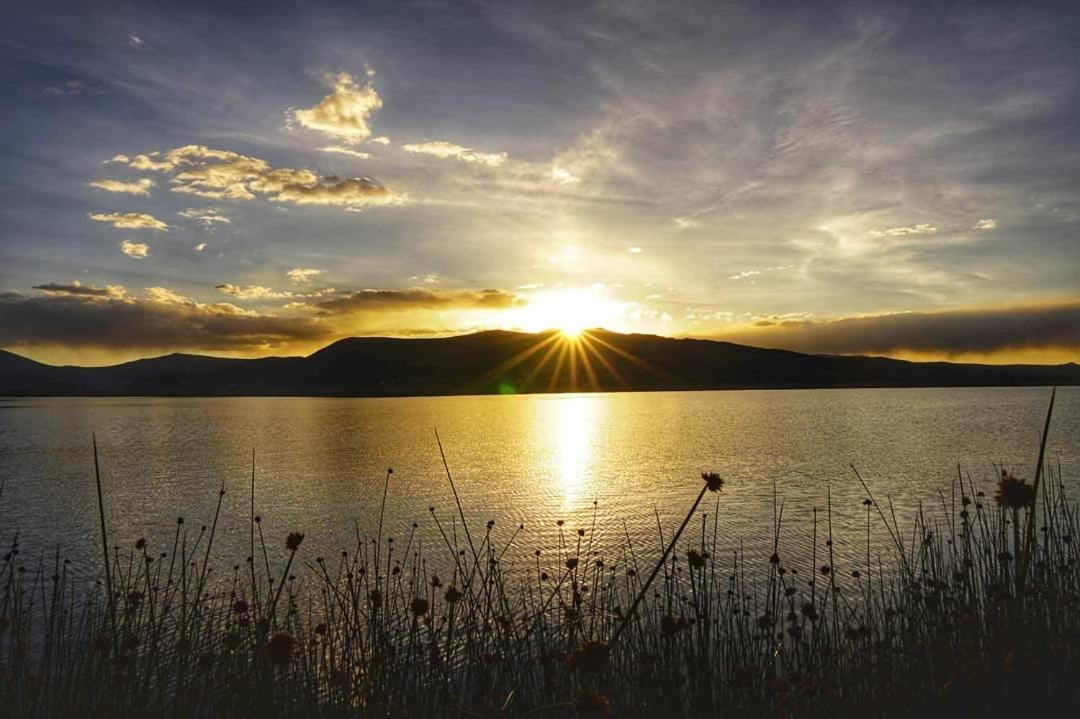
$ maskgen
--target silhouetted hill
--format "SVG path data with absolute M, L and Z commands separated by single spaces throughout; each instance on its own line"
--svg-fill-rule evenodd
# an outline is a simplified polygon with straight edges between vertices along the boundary
M 589 390 L 622 390 L 1031 385 L 1080 385 L 1080 365 L 979 365 L 944 363 L 915 363 L 884 358 L 809 355 L 706 340 L 680 339 L 592 330 L 585 341 L 572 344 L 553 332 L 534 334 L 498 331 L 435 339 L 355 338 L 340 340 L 306 357 L 276 357 L 247 360 L 176 354 L 99 368 L 46 365 L 0 350 L 0 395 L 257 395 L 386 396 Z

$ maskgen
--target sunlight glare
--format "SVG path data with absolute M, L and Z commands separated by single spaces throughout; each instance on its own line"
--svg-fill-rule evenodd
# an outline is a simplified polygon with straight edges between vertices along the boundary
M 556 329 L 569 338 L 575 338 L 585 330 L 593 328 L 620 329 L 623 307 L 618 303 L 602 295 L 602 291 L 595 288 L 565 289 L 537 293 L 528 298 L 528 304 L 521 309 L 518 323 L 524 330 L 532 332 Z

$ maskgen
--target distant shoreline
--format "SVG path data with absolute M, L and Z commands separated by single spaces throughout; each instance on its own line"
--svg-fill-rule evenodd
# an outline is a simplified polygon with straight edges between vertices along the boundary
M 0 350 L 0 396 L 198 397 L 283 396 L 324 397 L 411 397 L 590 392 L 720 391 L 768 389 L 910 388 L 1060 386 L 1080 386 L 1080 365 L 993 365 L 938 362 L 919 363 L 880 357 L 813 355 L 706 340 L 675 339 L 651 335 L 626 335 L 594 329 L 575 339 L 549 332 L 535 334 L 495 331 L 423 340 L 368 337 L 341 340 L 309 356 L 239 359 L 177 354 L 103 367 L 51 366 Z
M 600 395 L 714 392 L 793 391 L 894 390 L 1017 389 L 1045 389 L 1078 387 L 1078 384 L 947 385 L 889 386 L 840 386 L 742 387 L 668 388 L 580 390 L 532 391 L 513 394 L 489 393 L 396 394 L 335 395 L 331 394 L 82 394 L 60 395 L 0 395 L 0 400 L 51 399 L 105 399 L 114 398 L 137 399 L 373 399 L 475 398 L 575 395 Z

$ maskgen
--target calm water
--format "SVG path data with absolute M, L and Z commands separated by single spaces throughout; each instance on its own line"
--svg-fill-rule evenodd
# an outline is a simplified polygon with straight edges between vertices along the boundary
M 771 554 L 774 483 L 784 503 L 782 556 L 807 562 L 805 536 L 815 506 L 823 509 L 831 485 L 839 554 L 854 561 L 865 550 L 863 494 L 848 464 L 854 463 L 881 499 L 891 495 L 903 524 L 920 501 L 940 507 L 939 491 L 948 498 L 958 462 L 989 493 L 998 461 L 1025 477 L 1032 475 L 1049 390 L 1039 388 L 824 390 L 382 399 L 243 398 L 230 399 L 0 399 L 0 536 L 4 542 L 18 528 L 26 561 L 58 546 L 80 566 L 96 556 L 99 541 L 90 432 L 97 432 L 112 541 L 127 546 L 143 535 L 162 551 L 169 549 L 178 515 L 192 531 L 210 522 L 222 480 L 227 490 L 215 553 L 224 568 L 243 561 L 246 552 L 251 451 L 256 450 L 257 511 L 275 553 L 289 531 L 306 531 L 309 554 L 331 554 L 355 546 L 355 519 L 363 532 L 377 515 L 386 468 L 393 467 L 386 523 L 401 540 L 415 521 L 426 548 L 437 548 L 428 506 L 449 521 L 454 508 L 433 432 L 437 426 L 475 533 L 491 518 L 503 543 L 520 523 L 526 526 L 506 556 L 523 558 L 557 543 L 556 519 L 565 519 L 567 530 L 591 526 L 594 500 L 597 504 L 596 540 L 610 549 L 629 533 L 644 553 L 657 549 L 656 512 L 669 535 L 701 487 L 700 472 L 716 471 L 728 480 L 720 499 L 720 546 L 730 550 L 742 543 L 756 557 Z M 1080 389 L 1060 390 L 1048 450 L 1069 483 L 1080 475 Z

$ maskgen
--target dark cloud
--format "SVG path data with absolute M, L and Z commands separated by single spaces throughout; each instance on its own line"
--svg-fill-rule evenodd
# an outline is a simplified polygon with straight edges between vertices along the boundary
M 337 298 L 317 303 L 319 309 L 329 314 L 352 313 L 365 311 L 457 308 L 462 309 L 505 309 L 524 304 L 525 300 L 517 295 L 496 289 L 447 291 L 436 291 L 415 289 L 403 290 L 379 290 L 367 289 L 348 293 Z
M 190 349 L 219 351 L 270 350 L 295 343 L 314 342 L 330 338 L 328 327 L 311 318 L 285 318 L 246 312 L 228 304 L 204 304 L 173 296 L 155 300 L 118 299 L 108 298 L 107 291 L 84 287 L 50 284 L 38 286 L 51 294 L 31 296 L 0 297 L 0 346 L 62 345 L 66 347 L 116 349 Z
M 1055 304 L 932 312 L 914 312 L 852 318 L 818 322 L 801 320 L 761 320 L 755 328 L 723 334 L 721 339 L 761 346 L 782 348 L 805 352 L 832 354 L 871 354 L 928 353 L 949 356 L 967 354 L 990 354 L 999 352 L 1050 349 L 1075 350 L 1080 359 L 1080 300 L 1070 300 Z
M 102 289 L 75 284 L 46 283 L 33 287 L 46 294 L 29 296 L 14 292 L 0 293 L 0 347 L 58 346 L 112 350 L 189 350 L 263 353 L 308 348 L 354 333 L 362 333 L 373 323 L 401 312 L 452 308 L 501 310 L 524 303 L 519 296 L 496 289 L 443 291 L 409 290 L 365 290 L 343 293 L 334 299 L 302 307 L 315 313 L 279 315 L 260 313 L 225 302 L 204 303 L 160 287 L 146 288 L 143 298 L 133 297 L 122 286 L 112 285 Z M 267 288 L 235 288 L 242 295 Z M 403 327 L 400 334 L 412 334 L 415 328 Z M 283 293 L 271 293 L 260 298 L 276 298 Z M 446 333 L 423 330 L 417 334 Z
M 71 284 L 48 283 L 34 286 L 33 289 L 39 290 L 56 295 L 68 295 L 86 297 L 119 297 L 124 294 L 123 289 L 110 286 L 102 288 L 82 286 L 78 281 Z M 11 297 L 4 297 L 4 299 L 11 299 Z M 19 296 L 16 292 L 15 296 Z

